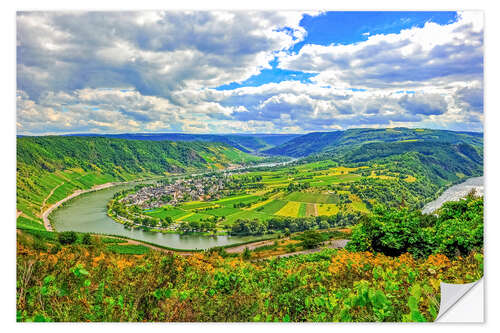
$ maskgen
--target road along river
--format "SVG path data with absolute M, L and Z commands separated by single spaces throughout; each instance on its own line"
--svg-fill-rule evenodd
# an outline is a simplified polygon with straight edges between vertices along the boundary
M 444 191 L 437 199 L 425 205 L 421 212 L 428 214 L 433 212 L 437 209 L 441 207 L 445 202 L 450 201 L 456 201 L 466 196 L 471 190 L 475 189 L 477 194 L 483 196 L 484 192 L 484 176 L 478 177 L 470 178 L 464 182 L 453 186 Z
M 55 210 L 51 216 L 52 225 L 56 231 L 71 231 L 108 234 L 120 236 L 125 236 L 134 239 L 182 250 L 193 249 L 205 249 L 217 246 L 222 246 L 246 242 L 259 239 L 263 237 L 245 236 L 211 236 L 195 235 L 165 234 L 157 232 L 148 232 L 136 229 L 125 229 L 123 225 L 112 220 L 107 214 L 107 204 L 116 192 L 133 187 L 134 183 L 125 185 L 119 185 L 92 192 L 86 193 L 72 199 L 72 201 L 66 205 Z

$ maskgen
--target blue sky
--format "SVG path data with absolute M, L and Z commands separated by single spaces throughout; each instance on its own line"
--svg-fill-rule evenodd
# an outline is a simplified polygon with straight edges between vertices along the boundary
M 20 12 L 17 16 L 17 126 L 18 134 L 48 134 L 88 132 L 115 133 L 124 132 L 263 133 L 300 133 L 362 127 L 425 127 L 483 131 L 483 25 L 481 12 L 243 12 L 156 12 L 96 12 L 80 13 L 50 12 Z
M 302 47 L 307 44 L 323 45 L 338 44 L 352 44 L 367 40 L 369 35 L 398 33 L 402 30 L 414 27 L 423 27 L 426 22 L 434 22 L 440 24 L 448 24 L 457 21 L 457 12 L 441 12 L 327 12 L 319 16 L 304 15 L 300 22 L 300 26 L 306 30 L 307 34 L 303 41 L 298 42 L 291 48 L 290 52 L 299 52 Z M 270 63 L 271 68 L 263 70 L 259 73 L 242 82 L 235 82 L 217 87 L 218 90 L 228 90 L 248 86 L 258 86 L 268 83 L 277 83 L 288 80 L 294 80 L 304 82 L 310 82 L 309 78 L 317 74 L 286 70 L 279 68 L 277 60 L 273 59 Z

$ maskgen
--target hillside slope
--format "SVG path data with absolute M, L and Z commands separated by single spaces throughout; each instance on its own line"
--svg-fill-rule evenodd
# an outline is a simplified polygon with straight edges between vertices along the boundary
M 44 208 L 68 195 L 77 189 L 86 189 L 98 184 L 114 181 L 121 181 L 193 170 L 210 169 L 219 169 L 232 164 L 243 164 L 257 161 L 261 158 L 244 153 L 230 146 L 217 143 L 201 142 L 137 141 L 96 137 L 62 137 L 49 136 L 45 137 L 23 137 L 17 139 L 17 211 L 22 211 L 25 217 L 39 222 L 39 213 Z
M 274 155 L 282 155 L 294 157 L 302 157 L 317 153 L 332 152 L 338 152 L 355 148 L 368 143 L 399 142 L 434 142 L 456 144 L 461 142 L 475 146 L 483 146 L 483 134 L 471 132 L 458 132 L 443 130 L 421 129 L 395 128 L 388 128 L 386 129 L 349 129 L 344 131 L 324 132 L 316 132 L 297 137 L 285 143 L 267 150 L 263 151 L 263 153 Z
M 262 150 L 271 148 L 277 145 L 279 145 L 299 136 L 298 134 L 197 134 L 175 133 L 125 133 L 123 134 L 81 134 L 69 135 L 72 136 L 78 136 L 87 137 L 92 136 L 101 137 L 116 138 L 132 140 L 161 141 L 167 140 L 172 141 L 183 141 L 190 142 L 194 141 L 211 142 L 216 142 L 226 144 L 244 152 L 258 152 Z

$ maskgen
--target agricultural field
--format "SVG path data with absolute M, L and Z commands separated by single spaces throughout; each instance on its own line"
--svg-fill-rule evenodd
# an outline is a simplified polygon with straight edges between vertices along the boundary
M 221 232 L 229 232 L 234 225 L 243 221 L 264 222 L 276 219 L 288 219 L 289 223 L 294 220 L 315 218 L 328 219 L 333 226 L 341 220 L 333 218 L 339 214 L 349 217 L 348 221 L 361 214 L 370 214 L 373 204 L 377 202 L 398 202 L 404 200 L 393 193 L 391 187 L 404 186 L 418 182 L 417 176 L 407 174 L 403 177 L 391 170 L 389 165 L 379 163 L 370 165 L 361 165 L 353 167 L 341 166 L 330 160 L 258 170 L 232 173 L 227 186 L 233 186 L 232 191 L 216 200 L 205 200 L 187 201 L 151 209 L 143 209 L 141 214 L 152 218 L 159 223 L 155 226 L 183 232 L 195 231 L 212 233 Z M 382 199 L 372 196 L 375 191 L 379 197 L 384 192 L 390 192 Z M 353 222 L 341 222 L 340 226 L 345 225 Z

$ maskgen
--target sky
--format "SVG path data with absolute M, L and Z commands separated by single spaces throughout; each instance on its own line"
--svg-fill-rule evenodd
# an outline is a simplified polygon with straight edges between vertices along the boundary
M 57 12 L 17 12 L 17 133 L 27 135 L 82 133 L 180 132 L 189 133 L 303 133 L 363 127 L 377 128 L 390 127 L 429 128 L 463 131 L 483 131 L 483 13 L 478 11 L 454 12 L 384 12 L 208 11 Z

